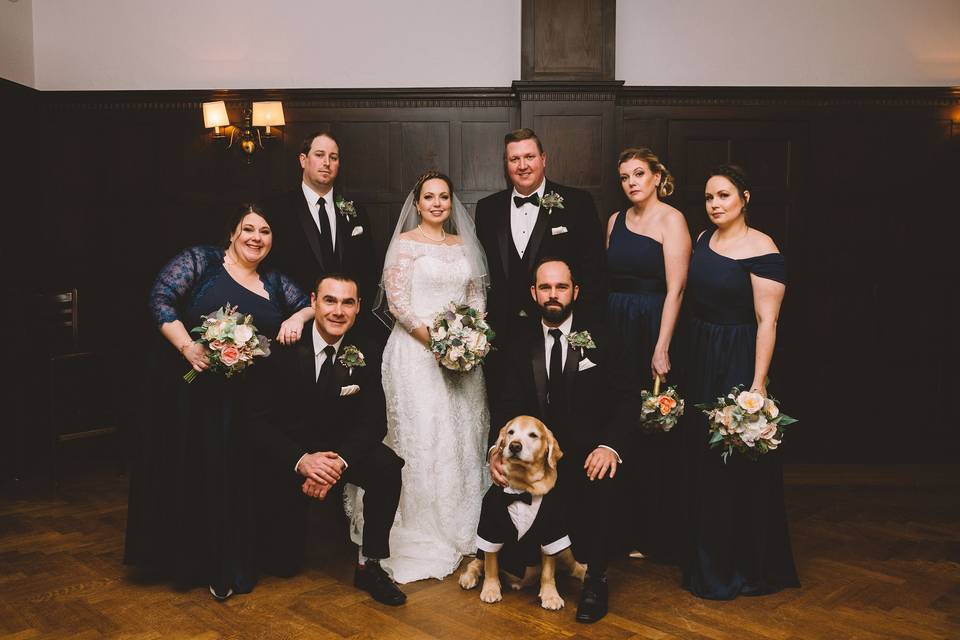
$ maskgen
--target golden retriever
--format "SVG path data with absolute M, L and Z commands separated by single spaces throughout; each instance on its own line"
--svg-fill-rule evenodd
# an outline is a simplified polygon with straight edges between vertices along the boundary
M 501 455 L 505 465 L 509 486 L 515 490 L 526 491 L 535 496 L 547 494 L 555 485 L 557 477 L 557 463 L 563 454 L 552 432 L 539 420 L 530 416 L 518 416 L 507 423 L 500 431 L 495 448 Z M 572 576 L 582 581 L 587 567 L 576 562 L 569 547 L 554 556 L 542 554 L 542 564 L 539 596 L 542 608 L 557 611 L 565 605 L 557 590 L 555 579 L 557 561 Z M 473 589 L 483 576 L 480 598 L 483 602 L 492 603 L 502 600 L 497 552 L 485 552 L 482 560 L 478 558 L 471 561 L 460 575 L 459 584 L 464 589 Z M 511 580 L 511 588 L 517 590 L 533 584 L 537 574 L 537 567 L 527 567 L 524 576 L 518 580 Z

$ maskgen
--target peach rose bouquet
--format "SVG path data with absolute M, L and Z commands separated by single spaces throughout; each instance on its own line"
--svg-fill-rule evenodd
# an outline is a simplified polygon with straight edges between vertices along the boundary
M 239 314 L 236 307 L 228 303 L 213 314 L 202 316 L 203 321 L 201 326 L 193 328 L 191 332 L 199 336 L 196 341 L 208 350 L 208 358 L 211 371 L 223 373 L 225 377 L 229 378 L 239 373 L 253 363 L 253 358 L 270 356 L 269 338 L 258 334 L 251 315 Z M 191 369 L 182 378 L 190 384 L 198 375 L 197 370 Z
M 745 390 L 743 385 L 737 385 L 725 396 L 717 399 L 716 403 L 703 403 L 695 406 L 708 416 L 710 436 L 709 445 L 713 448 L 721 448 L 724 462 L 728 462 L 730 456 L 737 451 L 754 460 L 778 447 L 782 442 L 785 432 L 783 428 L 798 421 L 781 412 L 777 401 L 771 397 L 765 397 L 759 393 Z
M 493 347 L 491 343 L 496 335 L 485 320 L 485 314 L 467 305 L 450 302 L 445 311 L 438 313 L 429 329 L 431 341 L 430 348 L 440 365 L 449 370 L 461 372 L 468 372 L 480 365 L 485 357 Z
M 660 393 L 661 380 L 658 374 L 655 378 L 653 392 L 641 390 L 641 414 L 639 419 L 641 430 L 648 433 L 658 431 L 669 432 L 677 422 L 684 411 L 684 401 L 679 395 L 675 386 L 668 386 L 664 392 Z

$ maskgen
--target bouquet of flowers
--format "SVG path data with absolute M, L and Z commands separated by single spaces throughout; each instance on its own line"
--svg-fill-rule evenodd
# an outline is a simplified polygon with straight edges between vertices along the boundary
M 659 374 L 655 378 L 653 392 L 642 390 L 641 395 L 642 403 L 641 407 L 640 424 L 641 429 L 648 433 L 656 431 L 669 432 L 684 412 L 684 401 L 677 392 L 675 386 L 668 386 L 664 392 L 660 393 L 661 380 Z
M 495 334 L 485 320 L 485 314 L 467 305 L 451 302 L 445 311 L 438 314 L 429 330 L 431 341 L 430 348 L 441 366 L 449 370 L 467 372 L 477 367 L 492 348 L 491 342 L 494 338 Z
M 744 390 L 744 385 L 737 385 L 727 396 L 718 398 L 715 402 L 695 405 L 709 417 L 710 446 L 714 448 L 719 447 L 723 449 L 722 457 L 725 463 L 729 460 L 730 455 L 736 450 L 755 460 L 769 451 L 776 449 L 782 441 L 785 427 L 798 421 L 781 412 L 777 401 L 771 397 L 764 398 L 761 394 Z
M 196 341 L 209 350 L 208 358 L 211 371 L 221 372 L 229 379 L 253 363 L 253 357 L 268 357 L 270 353 L 269 345 L 271 340 L 262 335 L 258 335 L 252 316 L 238 313 L 236 305 L 232 307 L 228 303 L 213 314 L 202 316 L 203 322 L 201 326 L 193 328 L 191 332 L 200 335 Z M 190 384 L 198 375 L 197 370 L 191 369 L 182 378 Z

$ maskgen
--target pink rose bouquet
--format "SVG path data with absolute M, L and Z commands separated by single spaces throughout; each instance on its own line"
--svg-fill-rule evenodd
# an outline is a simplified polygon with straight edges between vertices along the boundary
M 236 306 L 232 307 L 228 303 L 211 315 L 201 316 L 204 322 L 190 331 L 199 336 L 196 342 L 204 346 L 208 351 L 208 358 L 211 371 L 223 373 L 225 377 L 230 378 L 252 364 L 254 357 L 265 357 L 270 355 L 270 340 L 262 335 L 258 335 L 252 316 L 238 313 Z M 191 383 L 198 375 L 197 370 L 191 369 L 183 377 L 187 383 Z
M 798 421 L 781 412 L 777 401 L 771 397 L 765 397 L 759 393 L 744 390 L 744 385 L 739 385 L 724 397 L 718 398 L 715 403 L 706 403 L 695 405 L 708 416 L 710 436 L 709 445 L 713 448 L 723 448 L 722 456 L 725 464 L 735 450 L 754 460 L 764 454 L 777 448 L 782 442 L 785 427 Z
M 467 372 L 477 367 L 493 347 L 491 342 L 496 335 L 485 320 L 485 314 L 467 305 L 451 302 L 445 311 L 438 313 L 429 329 L 431 340 L 431 350 L 441 366 L 452 371 Z

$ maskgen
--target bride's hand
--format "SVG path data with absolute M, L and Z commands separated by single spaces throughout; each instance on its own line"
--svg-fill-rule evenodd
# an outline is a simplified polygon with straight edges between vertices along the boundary
M 429 330 L 425 325 L 422 325 L 411 331 L 411 335 L 427 348 L 429 351 L 431 342 Z

